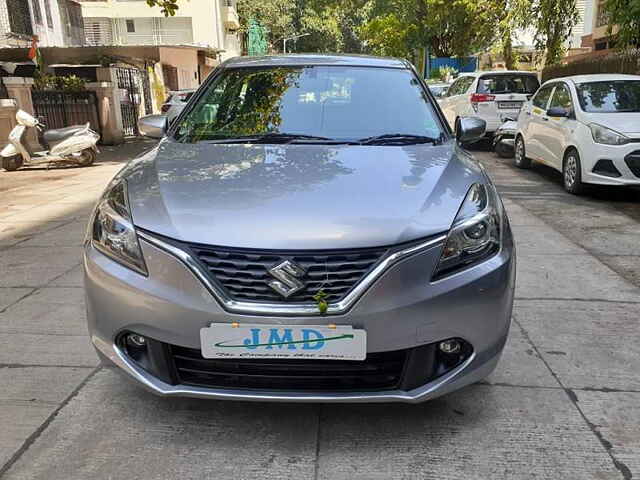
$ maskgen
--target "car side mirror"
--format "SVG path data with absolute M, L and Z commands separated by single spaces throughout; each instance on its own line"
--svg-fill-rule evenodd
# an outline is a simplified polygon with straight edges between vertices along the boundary
M 570 111 L 564 108 L 560 107 L 553 107 L 549 109 L 548 109 L 546 113 L 548 117 L 565 118 L 569 118 L 571 115 Z
M 457 121 L 455 127 L 455 135 L 458 142 L 463 144 L 473 142 L 481 139 L 485 136 L 486 130 L 486 123 L 484 120 L 477 117 L 460 117 Z
M 148 137 L 160 139 L 164 137 L 168 128 L 167 117 L 166 115 L 150 115 L 142 117 L 138 121 L 138 127 L 141 134 Z

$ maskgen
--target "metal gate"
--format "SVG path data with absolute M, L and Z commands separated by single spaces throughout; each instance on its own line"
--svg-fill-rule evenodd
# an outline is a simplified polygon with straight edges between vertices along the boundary
M 137 124 L 141 105 L 143 100 L 142 77 L 141 71 L 137 68 L 115 67 L 118 84 L 118 88 L 126 90 L 125 96 L 121 100 L 121 111 L 123 124 L 123 128 L 125 136 L 135 136 L 139 135 L 138 125 Z
M 94 131 L 101 133 L 97 105 L 97 97 L 95 92 L 91 91 L 72 92 L 58 91 L 46 91 L 32 90 L 32 98 L 36 117 L 40 118 L 45 124 L 48 129 L 60 128 L 89 123 Z

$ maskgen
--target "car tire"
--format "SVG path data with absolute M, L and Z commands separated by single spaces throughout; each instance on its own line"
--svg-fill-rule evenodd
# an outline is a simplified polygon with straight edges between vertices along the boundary
M 2 168 L 7 171 L 15 171 L 22 167 L 24 162 L 22 155 L 15 155 L 11 157 L 2 158 Z
M 502 158 L 508 159 L 509 158 L 513 158 L 514 156 L 514 149 L 501 143 L 499 143 L 495 145 L 494 150 L 497 155 Z
M 523 169 L 527 169 L 531 167 L 531 159 L 527 158 L 526 155 L 524 140 L 522 136 L 518 136 L 515 141 L 514 162 L 516 167 Z
M 563 184 L 566 191 L 575 195 L 579 195 L 583 193 L 585 189 L 585 185 L 582 181 L 581 168 L 581 161 L 578 152 L 574 149 L 567 151 L 564 158 L 562 171 L 563 179 Z

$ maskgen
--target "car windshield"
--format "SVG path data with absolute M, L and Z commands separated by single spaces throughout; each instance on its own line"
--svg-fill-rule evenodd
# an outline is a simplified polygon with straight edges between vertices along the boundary
M 401 69 L 361 67 L 324 66 L 248 68 L 226 69 L 208 85 L 196 104 L 192 106 L 175 130 L 175 139 L 181 142 L 220 141 L 243 143 L 243 138 L 256 137 L 275 138 L 279 135 L 292 137 L 287 143 L 296 141 L 296 137 L 314 137 L 299 139 L 306 142 L 337 141 L 354 141 L 387 135 L 441 138 L 444 133 L 432 106 L 412 71 Z
M 539 83 L 536 76 L 523 74 L 497 74 L 495 75 L 485 75 L 480 78 L 478 82 L 477 93 L 494 94 L 511 94 L 515 93 L 522 94 L 532 94 L 536 92 L 539 87 Z
M 577 85 L 578 98 L 583 111 L 593 113 L 640 112 L 640 80 L 620 80 L 618 81 L 605 81 L 582 83 Z

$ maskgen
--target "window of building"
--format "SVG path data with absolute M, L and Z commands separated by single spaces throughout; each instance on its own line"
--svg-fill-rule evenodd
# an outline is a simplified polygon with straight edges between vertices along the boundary
M 130 33 L 135 33 L 136 29 L 135 28 L 135 21 L 131 19 L 127 20 L 126 19 L 126 24 L 127 32 Z
M 47 23 L 48 28 L 53 28 L 53 21 L 51 9 L 50 0 L 44 0 L 45 12 Z
M 6 4 L 9 20 L 9 24 L 11 33 L 25 35 L 33 35 L 33 30 L 31 22 L 31 16 L 28 3 L 23 0 L 7 0 Z
M 32 7 L 34 22 L 39 25 L 42 25 L 43 23 L 42 13 L 40 4 L 40 0 L 32 0 Z

